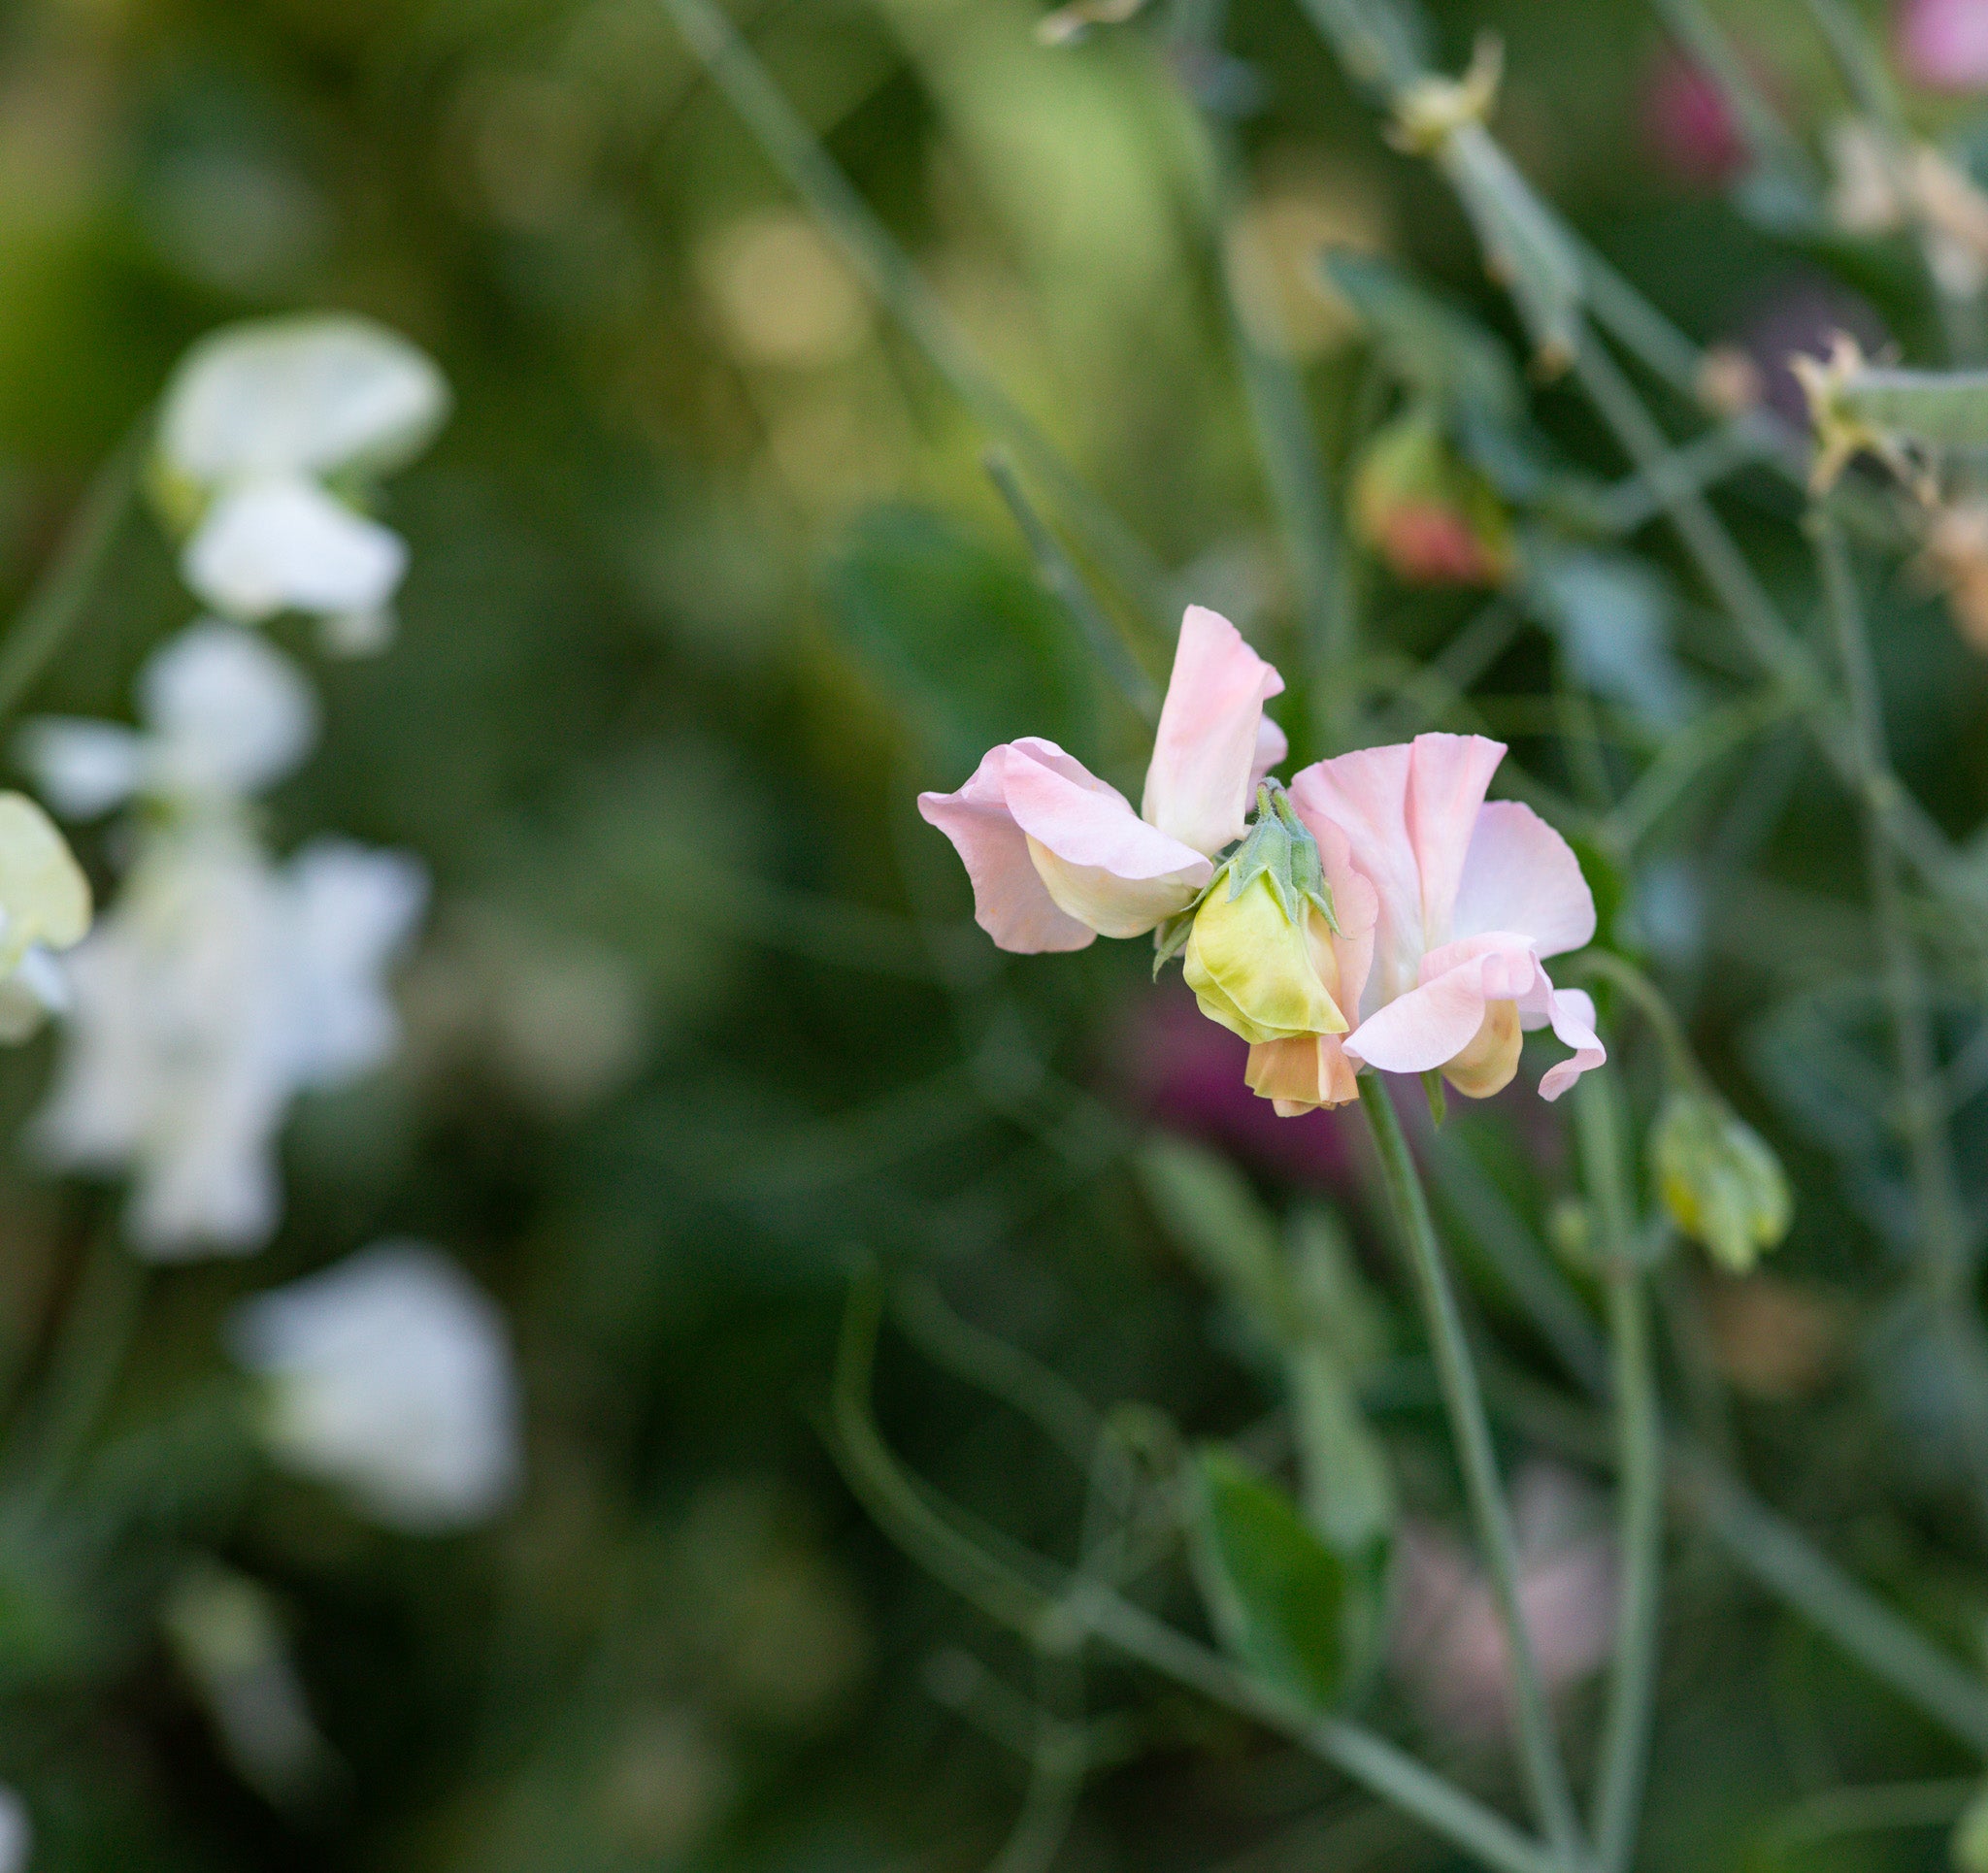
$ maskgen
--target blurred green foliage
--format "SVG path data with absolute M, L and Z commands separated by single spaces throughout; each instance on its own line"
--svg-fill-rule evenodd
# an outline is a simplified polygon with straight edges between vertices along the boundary
M 652 0 L 21 0 L 0 20 L 0 579 L 17 602 L 48 560 L 94 465 L 154 396 L 183 346 L 216 321 L 289 307 L 350 307 L 408 332 L 442 362 L 458 412 L 433 453 L 394 484 L 383 511 L 414 546 L 401 630 L 378 661 L 322 667 L 324 745 L 273 802 L 270 832 L 283 848 L 327 828 L 419 853 L 438 906 L 402 982 L 402 1059 L 357 1090 L 306 1101 L 285 1144 L 288 1220 L 260 1260 L 152 1280 L 129 1371 L 56 1506 L 0 1525 L 0 1777 L 27 1798 L 50 1873 L 154 1869 L 1071 1868 L 1249 1872 L 1456 1864 L 1328 1769 L 1108 1659 L 1068 1678 L 954 1599 L 869 1523 L 835 1471 L 818 1426 L 850 1273 L 874 1256 L 892 1282 L 920 1278 L 985 1334 L 1049 1367 L 1154 1475 L 1176 1480 L 1181 1439 L 1241 1437 L 1256 1468 L 1201 1463 L 1204 1567 L 1269 1577 L 1289 1623 L 1273 1632 L 1237 1614 L 1221 1636 L 1322 1698 L 1358 1649 L 1323 1584 L 1344 1568 L 1321 1518 L 1460 1512 L 1425 1357 L 1350 1114 L 1265 1139 L 1199 1085 L 1131 950 L 1011 963 L 966 923 L 967 892 L 943 842 L 912 815 L 920 786 L 957 786 L 991 742 L 1047 735 L 1123 784 L 1138 762 L 1078 623 L 1043 588 L 970 418 L 790 196 Z M 1623 467 L 1565 382 L 1539 387 L 1525 415 L 1509 307 L 1481 276 L 1467 223 L 1425 167 L 1388 148 L 1296 8 L 1240 0 L 1226 40 L 1253 109 L 1236 126 L 1248 205 L 1218 227 L 1197 117 L 1155 41 L 1140 29 L 1051 50 L 1021 0 L 820 0 L 741 16 L 778 82 L 884 219 L 992 374 L 1174 572 L 1171 596 L 1222 608 L 1292 680 L 1284 718 L 1300 760 L 1325 751 L 1314 674 L 1220 304 L 1221 247 L 1281 326 L 1338 478 L 1403 397 L 1441 407 L 1444 431 L 1502 499 L 1554 482 L 1533 589 L 1513 596 L 1399 585 L 1363 557 L 1347 575 L 1366 621 L 1374 709 L 1392 731 L 1480 726 L 1590 821 L 1596 745 L 1604 782 L 1662 757 L 1680 712 L 1734 699 L 1745 666 L 1681 559 L 1654 530 L 1635 557 L 1581 533 Z M 1988 1632 L 1988 1575 L 1955 1449 L 1960 1409 L 1893 1277 L 1905 1251 L 1852 809 L 1792 728 L 1770 725 L 1653 808 L 1631 845 L 1583 840 L 1608 927 L 1663 974 L 1710 1069 L 1792 1167 L 1801 1196 L 1788 1246 L 1749 1284 L 1672 1269 L 1666 1356 L 1704 1429 L 1838 1555 L 1976 1667 Z M 260 1473 L 218 1322 L 237 1298 L 389 1232 L 444 1243 L 503 1299 L 528 1398 L 529 1490 L 489 1533 L 422 1542 L 360 1528 L 312 1488 Z M 1659 23 L 1635 0 L 1457 0 L 1431 10 L 1446 70 L 1477 26 L 1509 45 L 1500 131 L 1586 238 L 1698 341 L 1743 340 L 1795 284 L 1853 290 L 1912 355 L 1930 339 L 1914 263 L 1902 241 L 1851 243 L 1742 214 L 1653 154 L 1640 128 Z M 1804 1799 L 1845 1782 L 1953 1779 L 1979 1768 L 1688 1532 L 1676 1545 L 1644 1866 L 1850 1869 L 1941 1864 L 1938 1827 L 1844 1835 L 1783 1849 L 1774 1828 Z M 1526 1282 L 1591 1326 L 1586 1278 L 1500 1257 L 1574 1186 L 1558 1120 L 1517 1095 L 1453 1118 L 1436 1150 L 1512 1459 L 1581 1435 L 1542 1404 L 1553 1339 L 1526 1313 Z M 1088 1480 L 1029 1424 L 1036 1375 L 1005 1384 L 983 1347 L 905 1327 L 883 1348 L 877 1410 L 909 1465 L 1016 1540 L 1067 1560 Z M 192 1558 L 213 1554 L 273 1594 L 315 1722 L 337 1758 L 326 1780 L 287 1807 L 247 1786 L 157 1611 Z M 1935 598 L 1887 574 L 1867 594 L 1904 778 L 1957 838 L 1988 811 L 1988 677 Z M 13 1402 L 49 1367 L 114 1193 L 54 1185 L 23 1158 L 0 1206 L 0 1385 Z M 36 706 L 120 716 L 145 651 L 190 611 L 150 522 L 138 518 Z M 1230 1150 L 1262 1237 L 1230 1253 L 1295 1254 L 1287 1290 L 1262 1271 L 1210 1277 L 1171 1196 L 1127 1169 L 1154 1110 Z M 1978 958 L 1951 944 L 1940 1013 L 1970 1217 L 1988 1163 Z M 1840 108 L 1824 53 L 1767 0 L 1721 9 L 1795 115 Z M 1721 507 L 1775 591 L 1805 608 L 1795 497 L 1757 468 Z M 1444 1732 L 1397 1686 L 1374 1692 L 1388 1723 L 1474 1789 L 1508 1794 L 1512 1771 L 1497 1744 Z M 1025 1806 L 1045 1711 L 1091 1740 L 1066 1812 Z M 1357 1465 L 1386 1459 L 1368 1499 L 1305 1478 L 1306 1442 Z M 46 1047 L 0 1063 L 0 1113 L 31 1112 Z M 1266 1338 L 1310 1343 L 1322 1365 L 1287 1399 Z M 1111 620 L 1152 650 L 1138 596 L 1108 587 Z M 1314 288 L 1328 247 L 1388 256 L 1333 263 L 1348 307 Z M 1584 1763 L 1595 1693 L 1573 1692 L 1567 1730 Z M 1625 1072 L 1653 1104 L 1661 1067 L 1630 1048 Z M 1430 326 L 1464 375 L 1431 377 Z M 1191 1608 L 1177 1555 L 1157 1591 Z M 31 1413 L 0 1470 L 33 1457 Z

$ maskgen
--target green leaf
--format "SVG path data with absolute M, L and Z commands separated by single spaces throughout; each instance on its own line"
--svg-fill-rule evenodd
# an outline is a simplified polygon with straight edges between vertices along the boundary
M 826 570 L 829 613 L 848 645 L 925 738 L 947 773 L 963 776 L 991 745 L 1025 735 L 1040 735 L 1066 746 L 1083 742 L 1091 724 L 1094 694 L 1090 667 L 1068 617 L 1023 567 L 1006 559 L 941 513 L 893 505 L 871 510 L 853 523 Z
M 1275 1346 L 1285 1347 L 1304 1335 L 1305 1327 L 1284 1265 L 1279 1228 L 1241 1172 L 1223 1157 L 1181 1138 L 1157 1134 L 1141 1147 L 1136 1164 L 1143 1190 L 1169 1234 L 1186 1251 L 1205 1277 L 1242 1309 L 1254 1327 Z
M 1232 1655 L 1275 1687 L 1316 1708 L 1331 1704 L 1345 1679 L 1347 1659 L 1345 1627 L 1347 1569 L 1306 1525 L 1290 1499 L 1217 1445 L 1202 1449 L 1195 1467 L 1194 1563 L 1214 1627 Z

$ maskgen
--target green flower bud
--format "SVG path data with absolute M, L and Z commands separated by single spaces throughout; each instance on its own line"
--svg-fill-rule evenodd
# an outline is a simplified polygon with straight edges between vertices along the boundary
M 1719 1263 L 1737 1274 L 1750 1270 L 1762 1251 L 1774 1247 L 1787 1232 L 1792 1217 L 1792 1197 L 1785 1173 L 1769 1144 L 1717 1096 L 1707 1091 L 1688 1090 L 1670 1094 L 1652 1131 L 1650 1148 L 1663 1200 L 1682 1232 L 1703 1243 Z

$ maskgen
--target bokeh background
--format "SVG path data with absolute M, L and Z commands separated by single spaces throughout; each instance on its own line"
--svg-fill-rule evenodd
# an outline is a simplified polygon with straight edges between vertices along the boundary
M 0 17 L 0 588 L 24 598 L 91 476 L 203 331 L 289 308 L 365 311 L 427 347 L 454 386 L 454 419 L 382 509 L 414 549 L 397 642 L 375 660 L 322 665 L 324 746 L 267 809 L 279 848 L 329 828 L 422 856 L 434 905 L 396 985 L 407 1035 L 390 1068 L 301 1104 L 285 1138 L 286 1224 L 263 1255 L 163 1275 L 66 1516 L 0 1540 L 0 1776 L 27 1800 L 40 1868 L 504 1873 L 903 1868 L 1234 1873 L 1446 1866 L 1452 1856 L 1294 1750 L 1107 1660 L 1093 1662 L 1085 1786 L 1017 1836 L 1037 1716 L 1069 1689 L 900 1555 L 844 1487 L 822 1430 L 849 1279 L 879 1263 L 905 1295 L 879 1368 L 878 1418 L 916 1469 L 1014 1537 L 1068 1555 L 1084 1479 L 978 1385 L 990 1337 L 1035 1355 L 1099 1412 L 1132 1404 L 1150 1437 L 1278 1433 L 1260 1352 L 1127 1164 L 1155 1124 L 1221 1151 L 1272 1214 L 1334 1219 L 1369 1277 L 1377 1349 L 1364 1396 L 1439 1575 L 1458 1491 L 1355 1114 L 1276 1123 L 1240 1093 L 1233 1053 L 1135 944 L 1014 962 L 979 938 L 954 857 L 912 808 L 1008 734 L 1047 733 L 1127 785 L 1140 754 L 983 468 L 991 439 L 846 268 L 650 0 L 15 0 Z M 1327 461 L 1342 470 L 1393 394 L 1355 317 L 1312 279 L 1326 244 L 1390 255 L 1524 349 L 1450 195 L 1385 143 L 1295 6 L 1239 0 L 1226 36 L 1244 212 L 1216 232 L 1207 145 L 1155 37 L 1137 26 L 1047 47 L 1028 0 L 806 0 L 738 16 L 788 97 L 905 246 L 984 364 L 1170 568 L 1170 595 L 1217 606 L 1286 668 L 1295 606 L 1236 371 L 1217 256 L 1293 351 Z M 1673 1269 L 1671 1303 L 1730 1450 L 1859 1571 L 1975 1659 L 1988 1630 L 1988 1573 L 1942 1446 L 1953 1430 L 1877 1306 L 1894 1268 L 1813 1049 L 1861 1047 L 1860 1012 L 1813 1037 L 1825 990 L 1870 952 L 1851 813 L 1792 728 L 1765 731 L 1605 877 L 1604 911 L 1675 994 L 1717 1078 L 1796 1172 L 1795 1234 L 1762 1276 Z M 1918 348 L 1932 327 L 1909 257 L 1880 242 L 1776 233 L 1726 197 L 1739 159 L 1716 102 L 1639 0 L 1442 2 L 1431 14 L 1446 69 L 1490 26 L 1509 52 L 1498 126 L 1528 176 L 1691 337 L 1748 345 L 1843 324 Z M 235 1299 L 389 1234 L 445 1245 L 505 1306 L 526 1397 L 526 1492 L 489 1529 L 428 1539 L 371 1528 L 326 1492 L 266 1473 L 218 1424 L 234 1408 L 219 1326 Z M 1965 1758 L 1747 1583 L 1685 1522 L 1674 1544 L 1647 1866 L 1940 1866 L 1938 1826 L 1809 1840 L 1785 1817 L 1841 1781 L 1965 1777 Z M 1467 705 L 1416 674 L 1481 612 L 1483 593 L 1415 589 L 1362 562 L 1375 720 L 1498 732 L 1548 788 L 1582 788 L 1558 735 L 1572 669 L 1626 761 L 1662 746 L 1677 684 L 1716 692 L 1744 663 L 1655 533 L 1640 537 L 1658 632 L 1628 679 L 1590 681 L 1599 650 L 1534 615 L 1480 633 Z M 333 1765 L 305 1792 L 258 1790 L 160 1615 L 199 1557 L 264 1584 Z M 1872 597 L 1902 768 L 1959 837 L 1988 808 L 1983 663 L 1903 569 Z M 52 1178 L 16 1152 L 0 1175 L 0 1384 L 28 1396 L 114 1190 Z M 191 615 L 165 538 L 140 514 L 33 706 L 123 717 L 145 653 Z M 1534 1071 L 1446 1130 L 1448 1204 L 1549 1226 L 1574 1173 Z M 1806 136 L 1844 109 L 1835 70 L 1799 8 L 1733 0 L 1718 11 Z M 1509 1781 L 1497 1719 L 1418 1689 L 1411 1663 L 1372 1693 L 1387 1724 L 1494 1794 Z M 1604 1480 L 1522 1415 L 1501 1421 L 1507 1458 L 1581 1565 Z M 1791 495 L 1758 477 L 1731 517 L 1799 616 L 1809 603 Z M 1481 1320 L 1523 1399 L 1551 1362 L 1463 1237 Z M 1534 413 L 1562 460 L 1622 471 L 1571 390 L 1540 386 Z M 50 1071 L 47 1042 L 0 1062 L 0 1106 L 24 1119 Z M 1324 751 L 1298 677 L 1284 717 L 1302 760 Z M 1968 102 L 1917 98 L 1930 126 L 1963 128 Z M 1576 1643 L 1569 1728 L 1593 1729 Z M 1957 1043 L 1977 990 L 1953 981 Z

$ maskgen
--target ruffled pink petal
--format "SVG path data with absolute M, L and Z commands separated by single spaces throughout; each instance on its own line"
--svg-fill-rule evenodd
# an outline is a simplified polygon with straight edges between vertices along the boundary
M 1419 874 L 1408 835 L 1406 814 L 1410 750 L 1405 743 L 1359 750 L 1308 768 L 1295 776 L 1290 789 L 1293 806 L 1327 855 L 1329 835 L 1337 829 L 1354 866 L 1376 892 L 1376 914 L 1371 957 L 1373 972 L 1362 1005 L 1377 1005 L 1413 987 L 1422 950 Z
M 1079 769 L 1076 777 L 1043 758 L 1021 758 L 1022 743 L 1004 773 L 1008 808 L 1030 842 L 1030 858 L 1052 901 L 1067 915 L 1110 937 L 1141 936 L 1187 905 L 1213 873 L 1210 860 L 1137 817 L 1123 796 Z
M 1319 821 L 1315 833 L 1323 868 L 1331 892 L 1340 934 L 1331 940 L 1339 970 L 1339 998 L 1344 1010 L 1358 1011 L 1372 967 L 1379 901 L 1374 884 L 1353 866 L 1349 838 L 1340 827 L 1329 821 Z
M 1379 1070 L 1421 1073 L 1442 1067 L 1457 1057 L 1475 1038 L 1490 1002 L 1518 1001 L 1532 991 L 1541 970 L 1528 941 L 1517 935 L 1498 934 L 1450 944 L 1423 959 L 1423 982 L 1380 1007 L 1343 1039 L 1348 1056 Z
M 1249 792 L 1253 800 L 1255 788 L 1272 771 L 1283 763 L 1289 752 L 1288 739 L 1276 723 L 1265 716 L 1259 722 L 1255 754 L 1251 771 Z
M 1261 751 L 1262 704 L 1285 688 L 1279 674 L 1250 649 L 1231 623 L 1205 608 L 1190 607 L 1185 613 L 1143 798 L 1143 817 L 1168 836 L 1209 856 L 1243 835 Z
M 1000 948 L 1019 954 L 1077 950 L 1093 942 L 1096 933 L 1057 907 L 1031 860 L 1026 837 L 1007 806 L 1005 781 L 1010 760 L 1017 756 L 1017 747 L 1003 743 L 987 752 L 973 776 L 955 794 L 924 793 L 917 798 L 920 814 L 952 841 L 967 870 L 976 896 L 976 920 Z
M 1411 745 L 1411 765 L 1406 810 L 1407 827 L 1419 871 L 1424 938 L 1431 950 L 1463 934 L 1452 921 L 1467 856 L 1472 844 L 1490 779 L 1507 751 L 1505 744 L 1481 737 L 1431 734 L 1417 737 Z M 1479 928 L 1518 928 L 1508 925 Z
M 1541 1097 L 1549 1102 L 1558 1099 L 1582 1073 L 1606 1063 L 1607 1053 L 1595 1031 L 1596 1015 L 1592 999 L 1583 990 L 1552 990 L 1550 1018 L 1555 1036 L 1574 1051 L 1572 1059 L 1555 1064 L 1542 1078 L 1540 1089 Z
M 1490 932 L 1516 932 L 1530 938 L 1542 957 L 1585 947 L 1595 935 L 1595 902 L 1574 854 L 1561 835 L 1521 803 L 1501 801 L 1486 803 L 1478 812 L 1462 871 L 1451 922 L 1452 936 L 1464 937 Z

